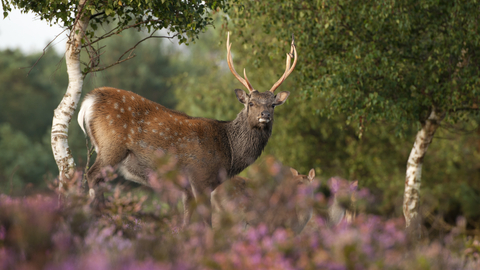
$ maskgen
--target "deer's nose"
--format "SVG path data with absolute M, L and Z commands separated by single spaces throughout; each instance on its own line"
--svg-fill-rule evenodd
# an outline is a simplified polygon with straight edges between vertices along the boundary
M 268 111 L 264 111 L 262 112 L 261 113 L 261 117 L 264 118 L 268 118 L 268 120 L 271 116 L 271 115 Z

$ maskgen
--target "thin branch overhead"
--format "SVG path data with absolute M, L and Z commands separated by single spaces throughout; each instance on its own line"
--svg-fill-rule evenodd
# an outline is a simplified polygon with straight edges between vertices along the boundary
M 148 20 L 144 21 L 141 21 L 134 24 L 125 26 L 123 27 L 117 26 L 113 28 L 113 29 L 101 36 L 91 42 L 91 44 L 94 44 L 102 40 L 114 35 L 118 35 L 119 34 L 125 30 L 132 28 L 139 27 L 137 26 L 143 25 L 149 22 L 161 22 L 161 20 Z
M 148 39 L 155 38 L 161 38 L 172 39 L 178 36 L 179 35 L 178 33 L 174 35 L 170 36 L 159 36 L 153 35 L 156 33 L 152 33 L 151 35 L 144 38 L 139 41 L 133 46 L 127 50 L 119 57 L 117 61 L 111 64 L 104 66 L 96 68 L 93 68 L 93 67 L 86 72 L 85 75 L 89 73 L 93 73 L 95 72 L 102 71 L 111 67 L 119 64 L 129 60 L 135 57 L 134 51 L 138 45 Z M 98 57 L 102 54 L 97 54 L 96 58 L 97 57 Z
M 41 59 L 42 59 L 46 52 L 46 51 L 55 40 L 63 33 L 68 29 L 64 29 L 64 30 L 54 37 L 44 48 L 42 52 L 42 54 L 30 68 L 29 72 L 27 73 L 27 77 L 30 73 L 40 60 Z M 25 67 L 23 68 L 27 68 L 29 67 Z

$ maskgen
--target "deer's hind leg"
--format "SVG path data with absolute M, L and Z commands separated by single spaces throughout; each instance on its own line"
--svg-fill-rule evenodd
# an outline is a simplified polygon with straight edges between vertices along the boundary
M 99 149 L 96 159 L 94 163 L 87 173 L 87 178 L 89 189 L 89 193 L 90 197 L 94 199 L 93 204 L 94 208 L 102 208 L 105 204 L 103 193 L 103 191 L 99 189 L 98 185 L 100 181 L 104 180 L 102 176 L 102 169 L 108 166 L 114 167 L 127 157 L 127 150 L 123 148 L 118 148 L 112 147 L 107 149 Z

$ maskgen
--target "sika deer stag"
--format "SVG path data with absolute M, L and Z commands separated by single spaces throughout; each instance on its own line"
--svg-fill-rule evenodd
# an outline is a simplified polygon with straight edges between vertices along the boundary
M 236 98 L 245 106 L 233 121 L 220 121 L 211 119 L 192 117 L 148 100 L 132 92 L 106 87 L 98 88 L 89 93 L 84 99 L 78 117 L 78 122 L 84 132 L 89 136 L 97 154 L 96 160 L 87 173 L 90 196 L 95 198 L 94 203 L 101 205 L 103 201 L 103 194 L 98 187 L 101 176 L 101 169 L 106 166 L 119 166 L 119 171 L 129 180 L 147 185 L 150 174 L 155 171 L 156 151 L 168 152 L 176 157 L 178 166 L 188 179 L 190 186 L 183 191 L 184 212 L 183 225 L 187 225 L 195 206 L 194 200 L 205 205 L 208 210 L 201 213 L 205 222 L 211 226 L 210 193 L 225 180 L 239 173 L 255 161 L 261 154 L 271 135 L 274 117 L 274 107 L 284 104 L 290 93 L 285 91 L 275 95 L 274 92 L 292 72 L 297 62 L 297 54 L 292 37 L 291 50 L 287 55 L 286 68 L 282 77 L 274 84 L 270 90 L 262 93 L 254 89 L 246 76 L 244 69 L 244 79 L 235 71 L 230 50 L 229 34 L 227 40 L 227 61 L 232 74 L 249 90 L 248 94 L 239 89 L 235 89 Z M 292 57 L 295 61 L 290 66 Z

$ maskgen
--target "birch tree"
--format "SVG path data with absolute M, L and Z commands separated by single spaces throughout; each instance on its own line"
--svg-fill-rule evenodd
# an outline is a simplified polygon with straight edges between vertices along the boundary
M 87 74 L 105 69 L 128 60 L 135 56 L 134 49 L 142 42 L 150 38 L 178 38 L 179 43 L 187 43 L 196 39 L 201 31 L 211 24 L 212 20 L 210 16 L 212 11 L 228 7 L 227 1 L 188 1 L 166 0 L 159 1 L 143 0 L 83 0 L 69 1 L 47 0 L 30 1 L 24 0 L 1 0 L 5 18 L 13 7 L 25 12 L 32 12 L 52 25 L 59 24 L 68 31 L 65 54 L 69 83 L 65 94 L 59 105 L 55 110 L 52 123 L 51 142 L 55 160 L 59 169 L 60 187 L 65 180 L 71 178 L 75 171 L 75 163 L 68 145 L 68 132 L 69 124 L 76 109 L 81 95 L 83 82 Z M 150 34 L 135 45 L 119 56 L 118 60 L 112 63 L 100 64 L 100 57 L 105 48 L 98 45 L 101 40 L 117 35 L 128 29 L 147 29 Z M 89 62 L 81 64 L 80 57 L 82 53 L 88 53 Z M 98 36 L 96 31 L 99 26 L 111 29 Z M 169 34 L 164 36 L 158 35 L 158 30 L 166 29 Z
M 477 49 L 480 43 L 478 32 L 480 12 L 480 4 L 473 2 L 420 0 L 392 1 L 308 0 L 304 1 L 271 0 L 267 1 L 246 1 L 241 5 L 236 5 L 229 12 L 237 29 L 241 29 L 237 36 L 242 35 L 251 44 L 256 44 L 253 55 L 267 53 L 271 57 L 279 57 L 285 45 L 281 42 L 294 33 L 297 46 L 301 52 L 299 69 L 296 73 L 299 84 L 296 89 L 302 89 L 306 96 L 313 95 L 322 97 L 329 106 L 315 109 L 319 115 L 331 116 L 338 113 L 347 115 L 347 124 L 354 123 L 358 125 L 358 133 L 360 138 L 369 125 L 380 124 L 384 121 L 396 124 L 396 135 L 402 135 L 407 128 L 417 127 L 418 131 L 406 166 L 405 187 L 403 209 L 407 229 L 417 237 L 420 230 L 420 192 L 423 161 L 436 131 L 443 122 L 466 121 L 472 113 L 477 113 L 480 100 L 480 86 L 479 71 L 480 55 Z M 265 34 L 270 34 L 271 38 L 266 38 Z

